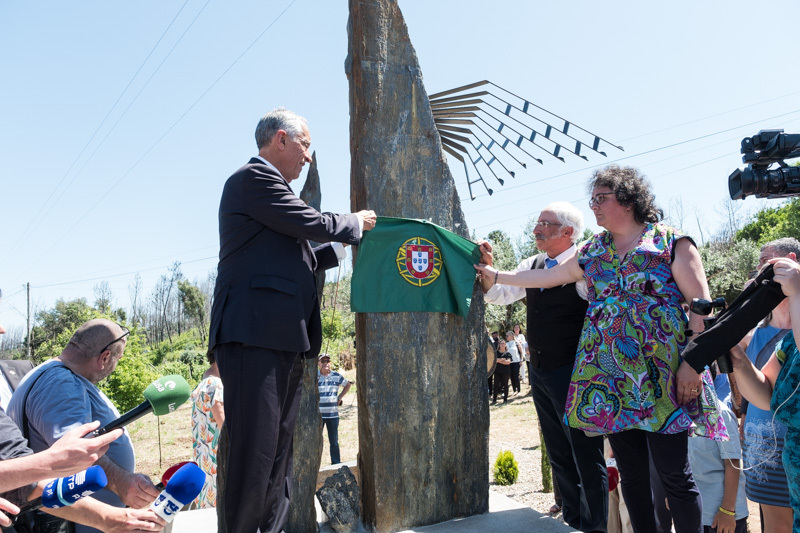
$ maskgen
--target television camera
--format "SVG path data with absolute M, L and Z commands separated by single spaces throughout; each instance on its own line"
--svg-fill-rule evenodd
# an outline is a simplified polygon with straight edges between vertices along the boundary
M 787 134 L 781 129 L 774 130 L 762 130 L 756 135 L 742 139 L 741 146 L 742 160 L 748 165 L 743 169 L 737 169 L 728 177 L 730 197 L 734 200 L 742 199 L 753 194 L 759 198 L 778 198 L 800 196 L 800 167 L 788 166 L 784 160 L 800 157 L 800 134 Z M 776 168 L 769 168 L 775 164 Z

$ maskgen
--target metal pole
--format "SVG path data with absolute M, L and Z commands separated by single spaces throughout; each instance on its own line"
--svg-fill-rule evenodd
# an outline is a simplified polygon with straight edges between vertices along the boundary
M 27 346 L 27 359 L 31 361 L 31 317 L 30 294 L 30 284 L 29 281 L 26 285 L 27 291 L 27 340 L 26 342 Z

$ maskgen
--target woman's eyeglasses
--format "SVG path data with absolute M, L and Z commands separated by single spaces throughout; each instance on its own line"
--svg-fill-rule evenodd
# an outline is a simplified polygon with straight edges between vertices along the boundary
M 601 205 L 606 201 L 607 197 L 612 195 L 615 193 L 609 192 L 605 193 L 598 193 L 594 195 L 594 196 L 590 198 L 589 203 L 590 208 L 596 205 Z

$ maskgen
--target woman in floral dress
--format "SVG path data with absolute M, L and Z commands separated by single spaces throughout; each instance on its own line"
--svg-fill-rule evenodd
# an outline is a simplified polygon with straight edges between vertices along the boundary
M 700 497 L 688 462 L 688 435 L 722 440 L 728 437 L 717 407 L 717 397 L 707 371 L 684 389 L 678 388 L 676 377 L 689 330 L 703 331 L 702 316 L 686 316 L 681 303 L 710 296 L 699 253 L 693 241 L 660 221 L 664 213 L 655 206 L 653 194 L 643 176 L 636 169 L 611 166 L 596 172 L 590 181 L 590 204 L 598 224 L 606 229 L 585 243 L 576 256 L 551 269 L 503 273 L 482 264 L 475 268 L 496 283 L 527 287 L 552 287 L 585 279 L 589 289 L 589 303 L 576 358 L 566 405 L 565 423 L 591 433 L 608 434 L 620 474 L 622 490 L 635 532 L 649 533 L 656 530 L 650 487 L 648 449 L 665 488 L 677 533 L 702 531 Z
M 193 459 L 207 475 L 204 487 L 192 504 L 192 508 L 200 508 L 215 507 L 217 499 L 216 479 L 217 475 L 217 452 L 220 433 L 224 420 L 224 407 L 223 386 L 219 375 L 219 371 L 213 353 L 209 352 L 207 356 L 210 364 L 201 381 L 192 393 L 193 406 L 192 411 Z

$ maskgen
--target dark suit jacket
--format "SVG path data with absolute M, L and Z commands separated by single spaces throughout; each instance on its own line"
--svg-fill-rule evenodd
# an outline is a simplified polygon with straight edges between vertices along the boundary
M 221 343 L 234 342 L 277 350 L 305 353 L 307 357 L 316 357 L 321 347 L 322 333 L 314 270 L 334 267 L 338 262 L 333 249 L 328 243 L 312 250 L 308 241 L 327 243 L 334 241 L 352 244 L 358 244 L 358 217 L 353 214 L 320 213 L 300 200 L 278 172 L 254 157 L 228 179 L 224 188 L 219 210 L 220 256 L 210 323 L 209 349 Z

